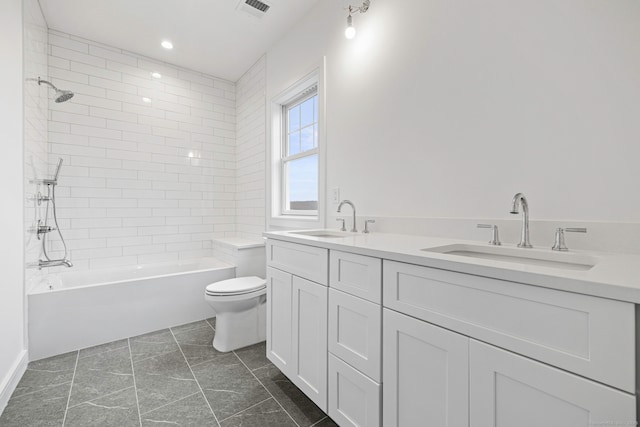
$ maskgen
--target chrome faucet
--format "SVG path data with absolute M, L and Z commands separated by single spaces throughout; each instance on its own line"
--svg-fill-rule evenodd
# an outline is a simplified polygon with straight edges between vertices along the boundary
M 342 201 L 341 201 L 337 209 L 337 212 L 340 213 L 341 209 L 344 204 L 348 204 L 352 208 L 353 212 L 353 227 L 350 232 L 357 232 L 356 223 L 356 209 L 354 204 L 349 200 L 344 200 Z
M 519 206 L 521 204 L 523 213 L 523 218 L 521 234 L 521 239 L 517 246 L 523 248 L 531 248 L 533 247 L 530 242 L 529 223 L 529 214 L 528 203 L 526 198 L 523 193 L 517 193 L 514 197 L 512 203 L 511 214 L 519 214 Z

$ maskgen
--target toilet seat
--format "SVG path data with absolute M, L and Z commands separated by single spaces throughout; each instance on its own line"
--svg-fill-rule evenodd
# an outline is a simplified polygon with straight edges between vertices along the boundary
M 264 290 L 266 287 L 266 280 L 255 276 L 250 276 L 248 277 L 240 277 L 217 282 L 211 284 L 206 287 L 206 295 L 211 296 L 223 297 L 226 296 L 236 296 L 249 294 Z

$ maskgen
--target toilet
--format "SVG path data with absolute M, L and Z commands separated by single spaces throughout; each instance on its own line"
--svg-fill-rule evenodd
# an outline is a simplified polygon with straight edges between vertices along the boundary
M 216 323 L 213 347 L 218 351 L 227 352 L 258 343 L 266 340 L 266 290 L 265 269 L 265 249 L 263 241 L 257 242 L 234 238 L 213 240 L 214 257 L 236 266 L 236 278 L 215 282 L 208 285 L 205 292 L 205 299 L 216 313 Z
M 216 313 L 216 322 L 213 346 L 218 351 L 227 352 L 258 343 L 266 340 L 266 280 L 256 276 L 249 276 L 230 279 L 213 283 L 206 287 L 205 299 L 212 307 Z

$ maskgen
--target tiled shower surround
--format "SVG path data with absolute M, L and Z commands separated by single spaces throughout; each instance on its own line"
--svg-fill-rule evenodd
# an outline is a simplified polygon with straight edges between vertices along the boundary
M 236 85 L 227 81 L 154 61 L 134 54 L 55 31 L 49 31 L 49 75 L 56 86 L 74 91 L 76 96 L 67 103 L 49 102 L 49 164 L 54 165 L 60 157 L 64 162 L 57 190 L 59 223 L 67 242 L 75 269 L 87 269 L 170 261 L 211 255 L 211 238 L 236 235 Z M 62 256 L 61 245 L 54 241 L 55 255 Z M 257 150 L 249 146 L 245 151 L 260 156 Z M 152 78 L 152 72 L 161 73 L 161 78 Z M 264 210 L 258 206 L 262 218 Z

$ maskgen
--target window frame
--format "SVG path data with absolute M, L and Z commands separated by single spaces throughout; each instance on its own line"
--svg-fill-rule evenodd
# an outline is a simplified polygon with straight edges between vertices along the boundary
M 325 68 L 324 58 L 304 76 L 273 95 L 268 96 L 269 110 L 267 125 L 268 142 L 266 175 L 267 187 L 266 214 L 268 230 L 303 228 L 323 228 L 325 223 L 325 165 L 326 140 L 325 135 Z M 317 86 L 318 106 L 318 138 L 316 151 L 318 156 L 318 202 L 317 211 L 305 214 L 284 210 L 284 198 L 286 194 L 283 185 L 283 175 L 284 169 L 281 164 L 281 159 L 285 149 L 286 140 L 282 137 L 286 131 L 283 106 L 289 105 L 297 100 L 302 99 L 304 93 L 314 86 Z
M 288 187 L 289 181 L 286 177 L 286 168 L 288 163 L 307 157 L 318 155 L 318 163 L 319 161 L 319 111 L 318 114 L 318 121 L 312 123 L 318 127 L 318 139 L 316 147 L 291 155 L 287 155 L 289 138 L 289 110 L 296 107 L 317 96 L 319 98 L 317 84 L 305 90 L 305 91 L 282 106 L 282 119 L 280 158 L 280 182 L 281 180 L 280 212 L 282 216 L 287 216 L 291 215 L 296 216 L 317 217 L 320 200 L 317 201 L 317 209 L 313 210 L 293 210 L 287 208 L 287 203 Z M 318 172 L 318 187 L 320 186 Z M 302 130 L 301 126 L 298 130 Z

